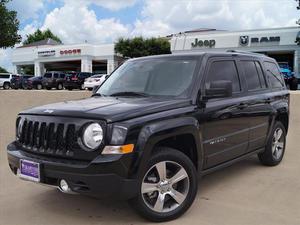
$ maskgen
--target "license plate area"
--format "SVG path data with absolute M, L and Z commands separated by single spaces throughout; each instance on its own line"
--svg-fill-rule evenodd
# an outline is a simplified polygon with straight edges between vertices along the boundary
M 19 171 L 18 176 L 23 179 L 35 182 L 40 182 L 40 164 L 38 163 L 27 160 L 21 159 L 20 162 L 20 167 Z

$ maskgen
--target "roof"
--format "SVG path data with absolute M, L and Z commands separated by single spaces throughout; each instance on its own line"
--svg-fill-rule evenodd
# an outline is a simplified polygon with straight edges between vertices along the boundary
M 245 51 L 241 51 L 229 50 L 228 51 L 210 52 L 185 52 L 181 53 L 167 54 L 157 55 L 147 56 L 129 59 L 131 61 L 135 61 L 149 59 L 153 59 L 177 57 L 202 56 L 206 55 L 209 56 L 229 56 L 227 55 L 233 56 L 231 55 L 238 56 L 249 56 L 259 58 L 264 58 L 273 59 L 263 54 L 250 52 Z
M 50 38 L 45 39 L 40 41 L 35 42 L 25 45 L 19 47 L 17 48 L 31 47 L 38 46 L 53 45 L 60 45 L 62 44 Z

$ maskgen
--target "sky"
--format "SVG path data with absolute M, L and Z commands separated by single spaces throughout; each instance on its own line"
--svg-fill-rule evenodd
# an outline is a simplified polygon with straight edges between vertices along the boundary
M 200 28 L 213 28 L 225 30 L 238 30 L 292 26 L 296 26 L 296 20 L 300 18 L 300 10 L 296 10 L 297 2 L 294 0 L 12 0 L 8 5 L 9 9 L 17 11 L 18 18 L 20 22 L 20 27 L 19 34 L 25 39 L 26 35 L 32 33 L 39 28 L 43 30 L 48 28 L 62 40 L 64 44 L 82 43 L 86 41 L 93 44 L 112 43 L 120 37 L 132 37 L 136 36 L 153 37 L 163 36 L 188 30 Z M 0 65 L 8 70 L 12 71 L 11 57 L 12 49 L 0 50 Z

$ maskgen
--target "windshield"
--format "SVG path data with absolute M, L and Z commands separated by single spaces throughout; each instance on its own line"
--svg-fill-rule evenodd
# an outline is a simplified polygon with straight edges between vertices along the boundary
M 154 96 L 177 96 L 186 94 L 190 85 L 191 85 L 193 76 L 197 63 L 197 59 L 193 58 L 187 58 L 180 58 L 182 59 L 172 58 L 149 59 L 133 61 L 128 61 L 118 68 L 103 84 L 96 93 L 107 96 L 114 95 L 118 93 L 124 93 L 124 95 L 131 93 L 137 93 Z

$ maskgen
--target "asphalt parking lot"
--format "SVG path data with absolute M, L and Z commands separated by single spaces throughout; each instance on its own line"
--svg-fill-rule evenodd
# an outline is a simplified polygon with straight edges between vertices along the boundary
M 169 222 L 169 224 L 228 225 L 260 224 L 265 225 L 300 225 L 300 152 L 298 140 L 300 136 L 300 95 L 297 91 L 292 93 L 291 101 L 290 127 L 287 142 L 286 154 L 282 163 L 276 167 L 265 167 L 260 165 L 256 156 L 227 168 L 204 177 L 200 182 L 198 195 L 191 209 L 179 219 Z M 139 217 L 125 202 L 111 201 L 107 199 L 101 200 L 78 195 L 69 195 L 63 194 L 53 189 L 20 180 L 11 173 L 7 165 L 6 152 L 6 145 L 14 139 L 14 126 L 17 113 L 23 109 L 43 104 L 66 100 L 77 99 L 90 96 L 92 92 L 84 91 L 8 91 L 0 90 L 0 225 L 19 225 L 76 224 L 80 225 L 99 224 L 145 224 L 150 223 Z

